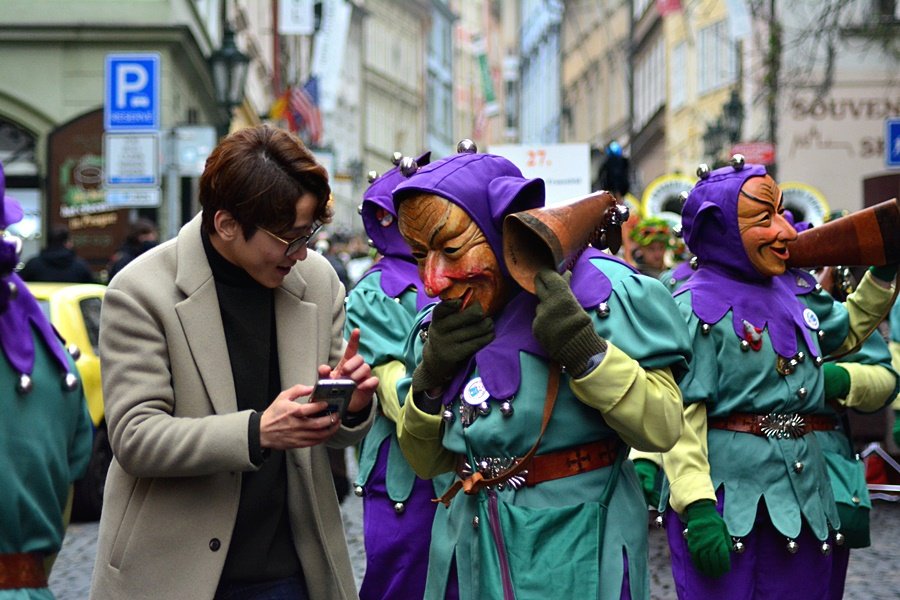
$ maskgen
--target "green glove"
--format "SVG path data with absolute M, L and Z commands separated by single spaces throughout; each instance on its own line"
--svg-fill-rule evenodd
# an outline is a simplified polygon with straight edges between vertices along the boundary
M 534 280 L 537 296 L 539 301 L 532 327 L 535 337 L 552 359 L 560 363 L 574 378 L 584 373 L 588 366 L 591 357 L 606 351 L 607 343 L 595 331 L 592 320 L 578 302 L 565 279 L 554 270 L 547 268 L 538 272 Z
M 415 369 L 412 379 L 412 388 L 414 393 L 441 387 L 456 375 L 457 370 L 476 352 L 494 339 L 493 320 L 485 316 L 480 303 L 476 302 L 460 312 L 462 302 L 459 298 L 440 302 L 433 310 L 431 323 L 428 329 L 428 336 L 424 345 L 422 362 Z
M 824 377 L 824 386 L 825 400 L 827 401 L 846 398 L 850 391 L 851 380 L 849 372 L 844 368 L 834 363 L 827 362 L 822 365 Z
M 881 280 L 889 283 L 895 280 L 898 270 L 898 264 L 889 264 L 891 265 L 875 266 L 868 267 L 873 276 Z
M 651 460 L 638 458 L 633 461 L 635 470 L 647 504 L 652 508 L 657 509 L 660 501 L 659 470 L 658 466 Z
M 894 421 L 892 434 L 895 444 L 900 448 L 900 410 L 894 410 L 895 421 Z
M 716 510 L 715 503 L 711 500 L 699 500 L 689 505 L 685 510 L 685 514 L 687 529 L 686 540 L 692 560 L 696 568 L 703 574 L 709 577 L 719 577 L 730 570 L 730 558 L 731 538 L 723 519 Z

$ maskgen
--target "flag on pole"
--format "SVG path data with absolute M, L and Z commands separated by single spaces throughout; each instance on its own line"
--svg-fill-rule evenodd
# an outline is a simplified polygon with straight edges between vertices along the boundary
M 287 123 L 289 130 L 295 133 L 298 131 L 298 125 L 292 110 L 289 109 L 290 88 L 278 96 L 273 103 L 269 112 L 269 119 L 278 121 L 283 120 Z
M 323 130 L 321 115 L 319 108 L 318 82 L 316 76 L 311 76 L 302 88 L 294 87 L 290 89 L 289 104 L 291 110 L 295 115 L 296 121 L 300 128 L 305 129 L 310 144 L 316 145 L 320 142 Z

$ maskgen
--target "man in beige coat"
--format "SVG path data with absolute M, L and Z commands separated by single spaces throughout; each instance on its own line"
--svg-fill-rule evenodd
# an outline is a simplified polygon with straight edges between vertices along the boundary
M 136 259 L 110 282 L 101 314 L 101 352 L 107 420 L 114 457 L 107 479 L 91 597 L 97 599 L 179 599 L 276 598 L 344 599 L 357 596 L 325 447 L 346 447 L 361 440 L 371 424 L 373 392 L 378 382 L 357 352 L 358 332 L 346 346 L 342 340 L 344 289 L 327 260 L 305 248 L 310 235 L 331 217 L 327 174 L 295 137 L 263 125 L 234 133 L 223 141 L 210 156 L 199 188 L 203 212 L 183 227 L 178 236 Z M 346 416 L 320 415 L 325 403 L 306 403 L 316 377 L 351 377 L 357 385 Z

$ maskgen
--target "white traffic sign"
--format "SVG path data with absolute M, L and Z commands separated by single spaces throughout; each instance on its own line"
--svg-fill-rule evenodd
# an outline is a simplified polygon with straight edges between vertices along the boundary
M 523 144 L 519 145 L 493 145 L 489 147 L 489 152 L 505 157 L 518 167 L 526 178 L 541 177 L 546 185 L 546 206 L 557 206 L 590 193 L 591 189 L 590 162 L 590 149 L 588 144 L 538 144 L 532 145 Z
M 106 191 L 106 206 L 105 210 L 113 210 L 121 208 L 159 207 L 161 203 L 161 191 L 157 188 L 146 188 L 144 189 L 118 189 Z
M 157 131 L 160 127 L 160 55 L 156 53 L 132 53 L 128 54 L 106 54 L 105 67 L 104 126 L 105 131 Z
M 152 133 L 108 133 L 103 135 L 104 157 L 104 182 L 107 187 L 115 187 L 158 186 L 160 182 L 159 165 L 159 134 Z

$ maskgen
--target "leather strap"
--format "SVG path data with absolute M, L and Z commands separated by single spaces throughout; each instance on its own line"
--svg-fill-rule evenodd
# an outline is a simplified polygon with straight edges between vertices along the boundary
M 35 553 L 14 553 L 12 554 L 0 554 L 0 589 L 46 588 L 48 584 L 42 555 Z
M 764 428 L 770 423 L 770 415 L 766 415 L 750 413 L 733 413 L 726 417 L 708 419 L 708 428 L 727 430 L 748 433 L 763 437 L 771 437 L 765 433 Z M 797 433 L 796 438 L 814 431 L 833 431 L 839 428 L 837 420 L 833 416 L 805 414 L 800 416 L 803 420 L 803 425 Z
M 461 489 L 468 495 L 476 494 L 482 488 L 499 484 L 520 473 L 535 455 L 548 425 L 555 403 L 559 386 L 561 367 L 557 362 L 553 361 L 549 367 L 547 389 L 546 393 L 540 433 L 536 441 L 529 451 L 523 456 L 521 460 L 494 478 L 485 479 L 482 473 L 477 471 L 467 478 L 455 481 L 452 486 L 433 502 L 440 502 L 448 507 L 452 499 Z
M 615 462 L 620 446 L 619 439 L 614 437 L 594 442 L 588 443 L 546 454 L 535 455 L 526 466 L 525 482 L 527 486 L 533 486 L 543 482 L 562 478 L 610 466 Z

